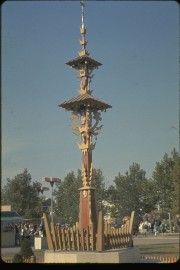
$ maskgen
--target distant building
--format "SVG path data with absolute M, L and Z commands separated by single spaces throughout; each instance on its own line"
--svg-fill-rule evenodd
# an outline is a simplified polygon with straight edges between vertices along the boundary
M 11 247 L 15 246 L 15 224 L 19 222 L 23 222 L 24 221 L 23 217 L 19 216 L 17 212 L 13 211 L 10 210 L 12 210 L 11 205 L 5 205 L 1 206 L 1 247 Z

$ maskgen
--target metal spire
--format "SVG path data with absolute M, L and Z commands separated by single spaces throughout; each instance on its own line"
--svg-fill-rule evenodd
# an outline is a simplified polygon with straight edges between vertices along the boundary
M 82 14 L 82 27 L 84 24 L 84 9 L 85 5 L 84 0 L 81 0 Z
M 85 5 L 84 0 L 81 0 L 80 3 L 81 3 L 82 13 L 82 24 L 80 28 L 80 31 L 82 35 L 80 42 L 81 46 L 82 44 L 82 49 L 79 53 L 79 56 L 88 55 L 89 55 L 88 50 L 87 52 L 86 47 L 87 41 L 85 39 L 86 30 L 84 22 L 84 11 Z

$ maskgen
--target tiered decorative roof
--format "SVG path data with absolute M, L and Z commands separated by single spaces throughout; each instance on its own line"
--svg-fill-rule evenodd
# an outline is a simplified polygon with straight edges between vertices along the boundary
M 85 38 L 87 28 L 86 30 L 84 23 L 84 1 L 81 1 L 82 13 L 82 24 L 80 30 L 82 36 L 81 37 L 80 43 L 82 47 L 81 51 L 79 53 L 79 57 L 76 58 L 66 63 L 68 65 L 77 70 L 78 74 L 80 75 L 77 77 L 81 79 L 80 89 L 79 92 L 81 94 L 69 100 L 64 102 L 57 106 L 64 108 L 69 111 L 78 111 L 83 106 L 87 107 L 86 106 L 93 111 L 95 110 L 99 110 L 103 111 L 107 109 L 107 108 L 111 108 L 112 106 L 103 101 L 96 97 L 91 95 L 92 91 L 90 87 L 91 78 L 93 77 L 92 72 L 95 68 L 96 69 L 103 64 L 94 59 L 90 57 L 90 53 L 88 52 L 86 48 L 87 42 Z

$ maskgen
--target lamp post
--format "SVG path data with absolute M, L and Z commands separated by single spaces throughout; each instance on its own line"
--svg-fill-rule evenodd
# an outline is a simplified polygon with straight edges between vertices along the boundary
M 39 193 L 43 194 L 43 192 L 49 190 L 49 188 L 48 187 L 44 187 L 39 183 L 37 183 L 33 182 L 33 186 L 38 192 Z
M 47 187 L 43 187 L 41 186 L 38 191 L 41 192 L 42 195 L 45 190 L 49 190 L 49 188 Z
M 42 195 L 44 191 L 48 191 L 50 189 L 47 187 L 43 187 L 41 183 L 35 182 L 37 183 L 33 182 L 33 188 L 37 190 L 39 194 L 40 192 Z M 44 206 L 43 205 L 41 209 L 43 209 Z
M 44 177 L 43 176 L 42 181 L 47 182 L 49 182 L 51 186 L 52 190 L 51 197 L 51 223 L 53 223 L 53 186 L 55 182 L 59 182 L 62 180 L 58 178 L 48 177 Z

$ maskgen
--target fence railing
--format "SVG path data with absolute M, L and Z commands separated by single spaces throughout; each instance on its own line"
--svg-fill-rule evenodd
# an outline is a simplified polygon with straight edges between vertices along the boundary
M 153 256 L 145 255 L 141 255 L 140 258 L 143 259 L 151 261 L 151 259 L 153 263 L 155 259 L 156 260 L 157 260 L 163 263 L 175 263 L 179 261 L 180 260 L 174 257 L 166 256 Z M 34 263 L 44 263 L 44 262 L 41 258 L 41 260 L 38 258 L 37 257 L 35 262 L 34 260 Z M 3 262 L 7 263 L 11 263 L 14 261 L 11 259 L 7 259 Z M 33 263 L 31 262 L 33 261 L 29 262 L 29 263 Z M 28 261 L 25 262 L 28 263 Z
M 48 249 L 53 250 L 62 250 L 66 251 L 70 250 L 85 251 L 100 251 L 119 248 L 123 248 L 132 247 L 133 243 L 132 239 L 134 218 L 134 210 L 131 214 L 130 220 L 125 223 L 122 228 L 115 229 L 110 227 L 108 223 L 103 220 L 102 211 L 99 212 L 98 221 L 97 232 L 94 231 L 94 226 L 92 223 L 86 230 L 84 229 L 80 231 L 79 228 L 78 223 L 70 228 L 63 228 L 54 224 L 49 222 L 45 213 L 43 215 L 45 228 L 47 237 Z
M 151 260 L 159 260 L 160 262 L 167 263 L 175 263 L 180 259 L 175 258 L 177 257 L 163 256 L 156 256 L 144 255 L 139 256 L 142 258 L 140 259 Z

